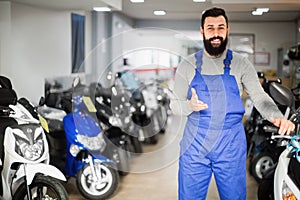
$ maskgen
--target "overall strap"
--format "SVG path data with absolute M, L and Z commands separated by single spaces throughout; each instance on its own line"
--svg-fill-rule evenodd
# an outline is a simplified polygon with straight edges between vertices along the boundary
M 230 74 L 230 67 L 231 61 L 233 57 L 232 55 L 232 51 L 229 49 L 228 48 L 226 55 L 226 57 L 223 62 L 224 64 L 224 74 Z M 199 71 L 200 72 L 201 72 L 202 60 L 203 55 L 203 51 L 201 50 L 195 53 L 196 62 L 196 66 Z
M 230 66 L 232 58 L 232 51 L 229 49 L 228 49 L 226 54 L 226 58 L 224 60 L 224 74 L 230 74 Z
M 203 51 L 201 50 L 195 53 L 196 63 L 196 67 L 199 71 L 200 73 L 201 71 L 202 61 Z

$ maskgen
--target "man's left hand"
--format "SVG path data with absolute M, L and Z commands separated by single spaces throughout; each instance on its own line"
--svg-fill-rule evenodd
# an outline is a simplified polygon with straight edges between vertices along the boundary
M 296 125 L 292 122 L 284 118 L 271 118 L 270 120 L 275 126 L 279 127 L 279 131 L 277 132 L 281 135 L 286 135 L 284 134 L 289 135 L 293 130 L 294 132 L 295 126 Z

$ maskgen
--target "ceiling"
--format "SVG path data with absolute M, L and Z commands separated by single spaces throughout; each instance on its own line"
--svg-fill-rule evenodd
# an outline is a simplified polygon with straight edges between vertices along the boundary
M 230 20 L 231 21 L 288 21 L 295 20 L 300 18 L 300 0 L 208 0 L 204 3 L 196 3 L 191 0 L 145 0 L 145 3 L 141 4 L 133 4 L 128 0 L 123 0 L 123 5 L 122 12 L 131 17 L 139 19 L 172 19 L 176 20 L 185 19 L 200 19 L 201 12 L 206 9 L 214 6 L 221 7 L 225 9 Z M 270 7 L 270 12 L 265 14 L 262 16 L 252 16 L 250 13 L 258 7 Z M 164 16 L 160 16 L 158 17 L 153 15 L 153 10 L 157 9 L 163 9 L 168 13 Z
M 0 0 L 1 1 L 10 1 L 44 8 L 64 10 L 91 10 L 95 6 L 107 6 L 111 7 L 113 11 L 120 12 L 132 18 L 143 20 L 151 19 L 153 20 L 157 19 L 174 20 L 199 20 L 202 11 L 210 7 L 216 6 L 224 8 L 227 12 L 230 22 L 249 22 L 272 21 L 276 22 L 283 21 L 294 21 L 300 18 L 300 0 L 208 0 L 204 3 L 196 3 L 191 0 L 147 0 L 143 3 L 131 3 L 130 0 Z M 258 7 L 269 7 L 270 11 L 261 16 L 252 16 L 251 12 Z M 164 16 L 154 16 L 153 11 L 158 9 L 164 10 L 168 13 Z

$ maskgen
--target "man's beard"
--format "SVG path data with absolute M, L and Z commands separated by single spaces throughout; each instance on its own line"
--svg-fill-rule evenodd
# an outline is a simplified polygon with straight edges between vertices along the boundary
M 205 34 L 204 37 L 204 45 L 205 49 L 210 55 L 214 56 L 218 56 L 222 54 L 225 50 L 227 45 L 228 40 L 228 36 L 226 36 L 225 40 L 221 37 L 219 37 L 219 36 L 208 39 L 205 38 Z M 212 39 L 213 40 L 216 39 L 220 39 L 221 43 L 220 46 L 216 47 L 214 47 L 211 43 Z

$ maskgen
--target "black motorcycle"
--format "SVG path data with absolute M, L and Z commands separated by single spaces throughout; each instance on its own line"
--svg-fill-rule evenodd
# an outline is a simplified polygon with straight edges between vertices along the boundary
M 295 131 L 290 134 L 290 136 L 285 136 L 277 135 L 278 129 L 277 127 L 273 127 L 267 126 L 265 128 L 266 132 L 270 132 L 273 136 L 272 138 L 283 145 L 284 149 L 280 155 L 278 162 L 273 166 L 266 171 L 263 175 L 263 180 L 259 184 L 258 188 L 257 193 L 258 200 L 291 199 L 295 199 L 299 197 L 300 181 L 300 175 L 299 171 L 300 167 L 299 156 L 298 149 L 299 151 L 299 135 L 294 134 L 299 134 L 300 112 L 300 107 L 292 115 L 289 120 L 295 123 L 296 127 Z
M 273 167 L 278 160 L 279 156 L 284 149 L 281 144 L 281 143 L 276 140 L 272 140 L 272 134 L 266 131 L 263 127 L 270 126 L 275 126 L 267 120 L 263 119 L 258 115 L 259 119 L 255 122 L 256 124 L 255 130 L 252 136 L 251 141 L 251 145 L 248 151 L 248 155 L 251 154 L 249 165 L 250 174 L 259 182 L 263 179 L 263 175 L 268 169 Z M 295 101 L 294 96 L 290 90 L 284 86 L 276 82 L 268 82 L 268 91 L 270 95 L 282 110 L 286 110 L 285 114 L 287 117 L 291 115 L 291 112 L 295 111 Z

